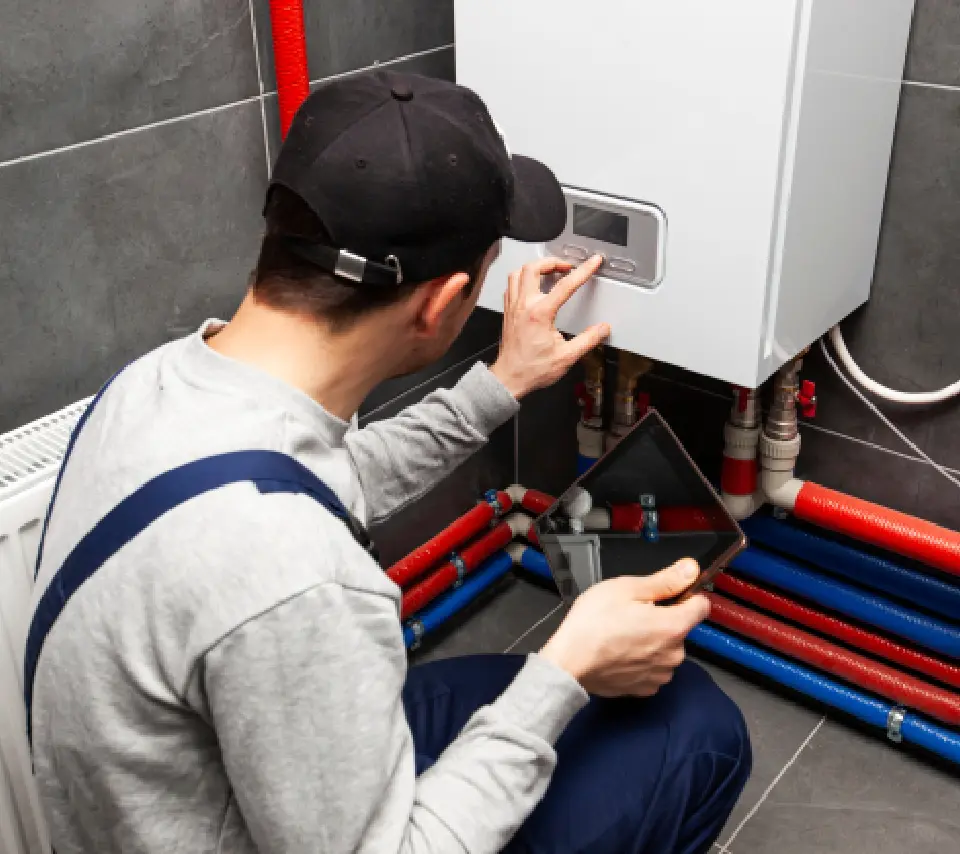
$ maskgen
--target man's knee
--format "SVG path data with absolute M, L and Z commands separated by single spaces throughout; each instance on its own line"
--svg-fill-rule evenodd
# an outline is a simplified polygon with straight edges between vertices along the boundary
M 689 756 L 699 753 L 708 753 L 733 760 L 736 778 L 746 781 L 752 767 L 752 753 L 748 729 L 740 709 L 719 687 L 708 673 L 698 664 L 688 661 L 680 667 L 666 690 L 670 693 L 671 717 L 671 740 L 670 751 L 676 756 Z

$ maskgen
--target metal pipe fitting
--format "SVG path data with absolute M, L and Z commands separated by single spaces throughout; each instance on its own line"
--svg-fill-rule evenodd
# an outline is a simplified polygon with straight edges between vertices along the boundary
M 773 384 L 773 396 L 764 429 L 765 436 L 776 441 L 790 441 L 799 435 L 797 403 L 797 398 L 799 391 L 799 376 L 802 365 L 802 357 L 799 356 L 786 364 L 778 371 Z

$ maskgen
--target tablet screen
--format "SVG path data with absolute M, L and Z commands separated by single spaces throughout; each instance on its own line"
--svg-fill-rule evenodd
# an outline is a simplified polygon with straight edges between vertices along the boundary
M 650 410 L 621 441 L 578 480 L 536 522 L 536 532 L 563 598 L 570 599 L 600 580 L 625 575 L 650 575 L 686 557 L 696 559 L 702 574 L 689 593 L 701 588 L 747 544 L 745 536 L 705 477 L 701 473 L 658 412 Z

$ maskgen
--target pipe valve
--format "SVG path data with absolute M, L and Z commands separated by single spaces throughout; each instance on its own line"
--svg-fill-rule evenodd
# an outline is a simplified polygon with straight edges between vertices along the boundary
M 797 402 L 802 416 L 806 418 L 815 418 L 817 409 L 816 387 L 814 381 L 804 380 L 801 384 L 800 388 L 797 394 Z

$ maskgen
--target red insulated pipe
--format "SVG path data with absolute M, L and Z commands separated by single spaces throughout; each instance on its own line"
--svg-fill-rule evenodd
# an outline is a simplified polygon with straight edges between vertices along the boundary
M 448 561 L 425 579 L 409 589 L 402 595 L 401 615 L 403 619 L 419 611 L 455 584 L 459 577 L 458 569 L 452 561 Z M 513 531 L 508 523 L 502 522 L 459 552 L 467 573 L 471 572 L 488 557 L 508 545 L 513 540 Z
M 960 667 L 948 663 L 890 640 L 798 603 L 788 598 L 728 574 L 720 574 L 714 578 L 713 583 L 715 588 L 751 604 L 870 653 L 878 657 L 903 666 L 960 689 Z
M 885 698 L 931 716 L 952 726 L 960 725 L 960 695 L 929 684 L 917 678 L 903 674 L 885 665 L 739 605 L 715 593 L 710 593 L 711 609 L 710 622 L 845 680 Z
M 303 7 L 303 0 L 270 0 L 270 15 L 279 107 L 281 138 L 285 137 L 295 114 L 309 94 L 309 78 Z
M 462 516 L 427 542 L 387 569 L 387 576 L 398 585 L 404 587 L 429 569 L 440 560 L 449 556 L 452 551 L 482 532 L 496 516 L 496 511 L 490 503 L 484 501 Z M 500 512 L 504 513 L 511 509 L 512 502 L 507 492 L 497 492 L 497 500 L 500 505 Z
M 532 513 L 538 516 L 546 512 L 555 503 L 555 499 L 551 496 L 539 491 L 527 489 L 520 503 L 522 507 Z
M 909 558 L 915 559 L 949 573 L 960 575 L 960 532 L 948 530 L 927 521 L 849 496 L 806 481 L 799 492 L 793 512 L 800 519 Z

